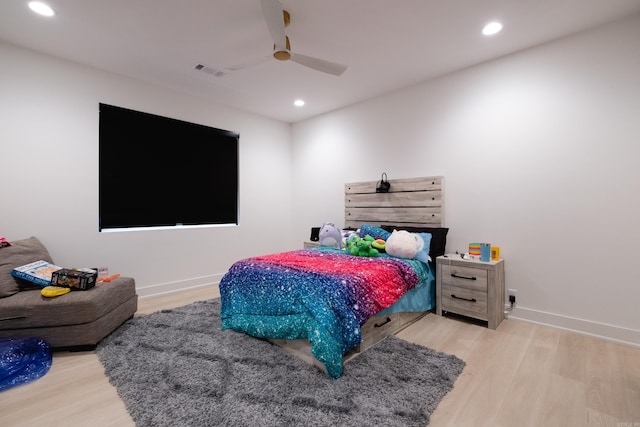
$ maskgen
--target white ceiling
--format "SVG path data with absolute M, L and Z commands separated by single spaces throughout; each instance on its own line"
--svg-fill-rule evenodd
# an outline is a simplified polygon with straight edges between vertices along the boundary
M 291 123 L 371 98 L 379 95 L 640 12 L 640 0 L 282 0 L 283 7 L 291 14 L 291 23 L 286 30 L 293 52 L 348 65 L 348 69 L 340 76 L 325 74 L 290 61 L 282 62 L 272 59 L 256 63 L 272 54 L 273 42 L 262 13 L 260 0 L 44 0 L 57 11 L 55 17 L 47 18 L 34 14 L 27 6 L 27 0 L 1 0 L 0 5 L 0 40 L 120 74 L 140 79 L 208 98 L 216 102 Z M 198 63 L 220 70 L 250 63 L 254 65 L 218 77 L 193 69 Z M 505 27 L 500 34 L 488 38 L 481 35 L 481 28 L 491 20 L 501 20 Z M 297 97 L 307 101 L 303 108 L 292 106 Z

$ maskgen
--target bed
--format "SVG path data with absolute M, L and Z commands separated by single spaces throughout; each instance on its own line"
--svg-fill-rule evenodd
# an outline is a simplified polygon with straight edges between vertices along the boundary
M 373 258 L 353 256 L 343 250 L 326 247 L 317 247 L 248 258 L 234 263 L 220 282 L 222 329 L 229 329 L 270 340 L 296 353 L 300 342 L 308 343 L 313 362 L 322 367 L 333 379 L 341 376 L 345 359 L 364 350 L 386 336 L 397 332 L 435 308 L 435 264 L 392 257 L 386 254 Z M 345 228 L 359 229 L 367 234 L 388 233 L 394 229 L 405 229 L 412 232 L 429 233 L 432 239 L 429 252 L 433 260 L 444 250 L 447 229 L 442 227 L 442 177 L 389 180 L 391 187 L 388 193 L 375 193 L 376 181 L 345 184 Z

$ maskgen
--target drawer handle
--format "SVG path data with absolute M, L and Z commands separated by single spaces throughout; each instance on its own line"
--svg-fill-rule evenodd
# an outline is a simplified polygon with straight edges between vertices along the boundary
M 385 321 L 379 324 L 377 323 L 374 324 L 374 327 L 379 328 L 377 327 L 381 327 L 390 322 L 392 322 L 391 321 L 390 317 L 387 317 Z
M 467 298 L 459 297 L 454 294 L 451 294 L 451 296 L 452 298 L 467 301 L 476 303 L 478 301 L 474 298 Z
M 463 279 L 470 280 L 476 280 L 478 279 L 474 276 L 469 276 L 459 275 L 455 273 L 451 273 L 451 277 Z

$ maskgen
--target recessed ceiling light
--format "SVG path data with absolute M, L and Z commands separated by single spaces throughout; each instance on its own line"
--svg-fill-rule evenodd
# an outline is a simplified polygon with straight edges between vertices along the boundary
M 46 16 L 53 16 L 55 13 L 52 8 L 44 3 L 37 1 L 33 1 L 28 3 L 28 5 L 31 10 L 41 15 Z
M 303 100 L 297 99 L 299 100 L 294 101 L 294 105 L 298 107 L 301 107 L 305 105 L 305 102 Z
M 498 22 L 491 22 L 484 27 L 482 31 L 484 35 L 492 35 L 497 33 L 501 31 L 502 27 L 502 24 Z

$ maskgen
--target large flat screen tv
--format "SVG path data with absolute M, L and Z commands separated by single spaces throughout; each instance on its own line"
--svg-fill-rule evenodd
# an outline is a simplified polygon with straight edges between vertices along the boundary
M 227 225 L 238 225 L 239 133 L 100 103 L 99 108 L 99 231 L 108 231 L 177 227 Z

